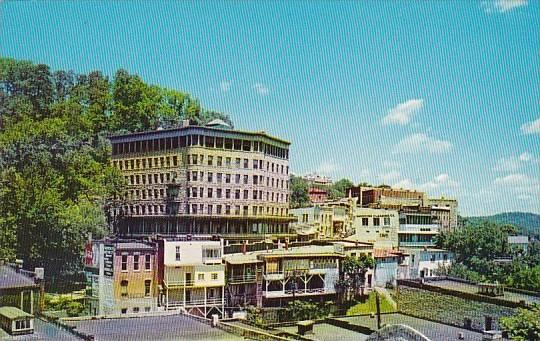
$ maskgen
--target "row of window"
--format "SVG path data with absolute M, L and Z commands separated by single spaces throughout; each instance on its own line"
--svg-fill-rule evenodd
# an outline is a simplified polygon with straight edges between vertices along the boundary
M 198 146 L 210 148 L 229 150 L 261 152 L 273 156 L 285 159 L 289 157 L 288 149 L 279 147 L 262 142 L 238 139 L 234 139 L 210 136 L 198 135 L 189 135 L 185 136 L 171 137 L 165 138 L 119 143 L 113 143 L 112 154 L 117 155 L 129 153 L 141 153 L 157 151 L 168 151 L 191 146 Z
M 159 168 L 172 167 L 177 167 L 179 163 L 179 158 L 177 155 L 171 156 L 150 157 L 133 159 L 123 160 L 113 160 L 113 167 L 117 168 L 121 170 L 135 170 Z
M 264 200 L 268 202 L 284 203 L 288 202 L 288 194 L 271 192 L 266 192 L 254 190 L 252 191 L 252 196 L 249 195 L 250 191 L 246 189 L 244 190 L 237 189 L 233 190 L 228 188 L 224 189 L 220 188 L 207 188 L 205 192 L 204 187 L 192 187 L 187 189 L 187 198 L 215 198 L 219 199 L 223 198 L 227 199 L 248 200 L 252 199 L 255 200 Z
M 140 312 L 140 308 L 138 307 L 133 307 L 132 309 L 132 313 L 138 313 Z M 127 308 L 122 308 L 121 310 L 121 314 L 127 314 Z M 150 312 L 151 311 L 151 307 L 144 307 L 144 311 L 146 312 Z
M 249 206 L 245 206 L 235 205 L 234 207 L 230 205 L 214 205 L 210 204 L 206 205 L 201 203 L 202 204 L 195 204 L 187 205 L 186 210 L 188 214 L 195 214 L 220 215 L 224 214 L 226 215 L 245 216 L 249 216 Z M 284 216 L 288 215 L 288 208 L 266 207 L 266 215 L 277 216 Z M 251 215 L 254 216 L 260 215 L 264 215 L 265 211 L 263 206 L 251 206 Z
M 362 226 L 370 226 L 369 224 L 369 220 L 372 219 L 373 221 L 373 225 L 371 226 L 381 226 L 381 222 L 381 218 L 377 217 L 371 218 L 363 217 L 365 218 L 361 218 Z M 382 226 L 390 226 L 390 218 L 388 217 L 384 217 L 382 221 L 383 225 Z
M 123 297 L 127 297 L 129 296 L 129 292 L 128 287 L 129 283 L 128 280 L 121 280 L 120 284 L 121 288 L 121 296 Z M 152 281 L 148 279 L 144 281 L 144 296 L 146 297 L 150 297 L 151 295 L 151 287 Z
M 208 204 L 206 205 L 201 203 L 199 204 L 186 204 L 186 214 L 217 215 L 224 215 L 249 216 L 249 206 L 243 206 L 237 205 L 233 207 L 230 205 L 216 205 Z M 130 206 L 125 206 L 118 211 L 117 214 L 121 212 L 127 215 L 161 215 L 166 213 L 169 214 L 176 214 L 179 212 L 171 212 L 167 211 L 165 205 L 128 205 Z M 288 208 L 268 207 L 265 210 L 263 206 L 252 206 L 251 213 L 254 216 L 260 215 L 261 216 L 265 215 L 272 216 L 288 216 Z M 126 271 L 127 269 L 127 261 L 126 263 Z
M 152 268 L 151 267 L 151 256 L 152 255 L 148 254 L 143 255 L 135 254 L 131 257 L 133 257 L 133 271 L 139 271 L 141 266 L 140 262 L 144 260 L 144 269 L 149 272 Z M 121 270 L 124 271 L 128 271 L 128 259 L 129 255 L 127 254 L 122 254 L 121 257 Z
M 204 176 L 204 171 L 192 171 L 187 173 L 187 181 L 204 181 L 204 179 L 210 183 L 216 182 L 217 183 L 225 183 L 227 184 L 232 183 L 233 177 L 234 175 L 234 183 L 238 184 L 242 183 L 247 185 L 249 181 L 249 177 L 246 173 L 245 175 L 237 174 L 221 173 L 219 172 L 214 174 L 213 172 L 207 172 L 206 179 Z M 287 189 L 289 188 L 289 182 L 288 180 L 266 177 L 266 185 L 267 187 Z M 264 185 L 264 177 L 261 175 L 252 175 L 252 183 L 255 185 Z
M 231 167 L 249 169 L 250 165 L 249 159 L 245 158 L 234 158 L 234 165 L 232 157 L 227 157 L 207 155 L 205 162 L 205 155 L 201 154 L 192 154 L 187 156 L 187 165 L 202 165 L 222 167 L 224 166 L 229 168 Z M 266 171 L 269 172 L 281 174 L 288 174 L 289 167 L 272 162 L 256 159 L 252 159 L 252 169 L 257 169 L 264 170 L 264 166 L 266 165 Z

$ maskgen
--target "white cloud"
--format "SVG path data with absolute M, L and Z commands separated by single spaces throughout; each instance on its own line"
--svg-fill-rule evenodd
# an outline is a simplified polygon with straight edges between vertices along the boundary
M 392 186 L 396 188 L 400 188 L 412 190 L 416 190 L 430 193 L 431 194 L 441 194 L 452 189 L 460 186 L 459 182 L 453 179 L 446 173 L 441 173 L 430 180 L 426 182 L 422 183 L 416 183 L 408 178 L 402 179 L 398 181 L 393 183 Z
M 412 99 L 405 102 L 399 104 L 395 107 L 391 109 L 388 113 L 383 119 L 383 124 L 386 125 L 392 124 L 407 125 L 411 120 L 413 114 L 423 108 L 424 99 Z
M 268 94 L 269 90 L 269 88 L 265 85 L 262 83 L 255 83 L 253 87 L 258 94 L 263 95 L 263 96 Z
M 447 152 L 452 148 L 452 143 L 448 141 L 435 139 L 430 137 L 425 134 L 421 133 L 417 133 L 409 136 L 403 139 L 396 145 L 394 149 L 394 153 L 422 153 L 439 154 Z
M 531 153 L 527 152 L 523 152 L 517 157 L 514 156 L 506 158 L 504 157 L 498 160 L 494 168 L 495 171 L 504 172 L 516 172 L 524 166 L 528 164 L 540 164 L 540 157 L 536 157 Z
M 497 177 L 494 182 L 495 185 L 504 186 L 514 187 L 515 186 L 526 186 L 530 184 L 531 184 L 531 178 L 530 178 L 526 175 L 518 173 L 514 173 L 503 177 Z
M 513 172 L 518 170 L 521 166 L 520 160 L 516 158 L 512 157 L 510 158 L 502 158 L 498 160 L 494 168 L 495 171 L 506 172 Z
M 486 13 L 498 12 L 499 13 L 504 13 L 526 5 L 528 4 L 528 0 L 492 0 L 490 1 L 484 1 L 481 3 L 482 7 Z
M 220 88 L 222 92 L 226 92 L 230 91 L 230 90 L 232 83 L 231 81 L 227 81 L 225 80 L 220 83 Z
M 334 173 L 339 170 L 340 166 L 331 160 L 326 160 L 322 162 L 321 162 L 318 167 L 316 171 L 318 174 L 329 175 L 333 174 Z
M 525 134 L 540 134 L 540 118 L 536 119 L 536 120 L 529 122 L 526 123 L 521 126 L 521 131 Z
M 392 170 L 392 171 L 385 173 L 379 175 L 378 178 L 382 183 L 386 184 L 390 184 L 394 183 L 400 179 L 401 178 L 401 174 L 400 172 L 396 170 Z

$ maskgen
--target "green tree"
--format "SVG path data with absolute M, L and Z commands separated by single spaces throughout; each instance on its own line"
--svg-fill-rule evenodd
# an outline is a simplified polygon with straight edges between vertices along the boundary
M 371 256 L 362 254 L 358 257 L 347 256 L 342 263 L 342 276 L 338 282 L 338 287 L 347 302 L 359 295 L 364 295 L 363 289 L 365 284 L 365 278 L 367 271 L 375 266 L 375 261 Z
M 525 341 L 540 340 L 540 304 L 536 304 L 532 309 L 527 309 L 519 308 L 514 316 L 501 318 L 500 322 L 502 326 L 509 334 L 512 340 Z
M 343 178 L 336 182 L 331 185 L 329 189 L 329 198 L 332 199 L 337 199 L 344 198 L 346 195 L 346 190 L 351 187 L 353 186 L 353 184 L 351 180 Z
M 290 191 L 291 189 L 290 202 L 291 208 L 307 207 L 311 204 L 310 200 L 308 190 L 309 192 L 309 183 L 303 178 L 291 175 L 290 180 Z

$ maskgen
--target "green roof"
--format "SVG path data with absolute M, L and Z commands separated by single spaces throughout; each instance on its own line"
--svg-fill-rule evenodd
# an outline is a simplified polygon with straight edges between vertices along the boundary
M 26 317 L 33 317 L 33 315 L 25 312 L 18 308 L 10 306 L 2 306 L 4 307 L 0 307 L 0 315 L 4 316 L 11 320 Z

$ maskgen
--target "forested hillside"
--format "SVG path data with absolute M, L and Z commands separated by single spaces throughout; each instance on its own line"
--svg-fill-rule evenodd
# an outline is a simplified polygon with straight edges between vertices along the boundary
M 106 199 L 120 189 L 123 181 L 115 169 L 109 166 L 110 144 L 106 138 L 108 134 L 178 126 L 183 118 L 202 123 L 214 118 L 220 118 L 232 124 L 228 116 L 221 113 L 203 109 L 198 100 L 187 93 L 146 83 L 138 76 L 119 69 L 111 80 L 99 71 L 82 74 L 62 70 L 52 71 L 47 65 L 2 58 L 0 62 L 0 258 L 22 258 L 28 267 L 44 266 L 49 277 L 72 273 L 80 269 L 83 246 L 89 232 L 98 238 L 107 232 Z
M 519 228 L 519 232 L 530 235 L 534 235 L 540 237 L 540 215 L 531 213 L 519 212 L 507 212 L 490 216 L 472 217 L 466 218 L 474 222 L 485 221 L 490 221 L 505 224 L 510 224 L 515 226 Z

